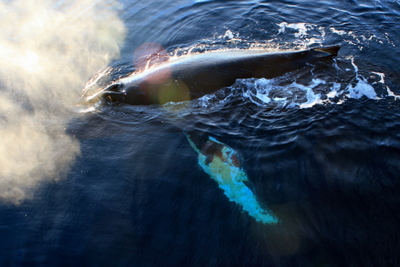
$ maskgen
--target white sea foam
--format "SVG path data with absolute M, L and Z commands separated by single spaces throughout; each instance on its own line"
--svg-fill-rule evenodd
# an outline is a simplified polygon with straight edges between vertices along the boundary
M 364 34 L 357 33 L 353 31 L 339 30 L 334 27 L 331 27 L 327 30 L 334 34 L 339 35 L 343 38 L 342 41 L 349 44 L 359 46 L 357 47 L 361 50 L 364 48 L 365 44 L 372 42 L 376 42 L 380 44 L 382 44 L 386 42 L 391 44 L 391 45 L 395 46 L 395 45 L 389 38 L 386 33 L 384 36 L 380 36 L 373 34 L 366 35 Z
M 365 96 L 370 99 L 380 99 L 377 95 L 373 87 L 369 84 L 368 83 L 364 77 L 360 76 L 358 76 L 358 80 L 357 84 L 353 86 L 351 84 L 347 86 L 347 92 L 346 96 L 350 98 L 356 99 L 360 99 L 361 97 Z
M 317 26 L 313 24 L 301 23 L 291 23 L 283 22 L 277 25 L 280 26 L 279 33 L 284 33 L 286 30 L 286 28 L 289 28 L 297 30 L 296 34 L 294 35 L 298 38 L 304 37 L 308 35 L 308 32 L 311 28 Z
M 287 29 L 294 30 L 294 37 L 297 39 L 293 42 L 304 46 L 308 46 L 314 44 L 321 44 L 323 41 L 326 33 L 324 28 L 314 24 L 308 23 L 292 23 L 282 22 L 276 25 L 280 28 L 278 30 L 278 34 L 284 34 L 288 35 Z M 313 34 L 309 33 L 313 30 Z M 316 31 L 319 34 L 315 34 Z
M 359 73 L 359 69 L 353 57 L 348 57 L 343 59 L 348 62 L 352 68 L 345 68 L 344 72 L 353 72 L 354 78 L 347 83 L 330 82 L 326 81 L 322 78 L 315 78 L 308 84 L 302 84 L 296 81 L 288 85 L 280 85 L 282 81 L 294 78 L 290 74 L 272 79 L 267 79 L 263 78 L 255 80 L 249 79 L 246 83 L 249 90 L 243 92 L 243 97 L 253 102 L 258 105 L 291 108 L 295 107 L 302 108 L 311 108 L 316 105 L 337 104 L 341 104 L 350 99 L 360 99 L 364 97 L 374 100 L 378 100 L 384 97 L 393 97 L 397 100 L 400 96 L 396 95 L 385 83 L 385 73 L 373 71 L 369 72 L 377 79 L 370 81 Z M 378 95 L 374 87 L 377 83 L 383 84 L 387 93 L 382 95 Z M 292 27 L 296 28 L 307 29 L 303 24 L 297 24 Z M 335 62 L 335 67 L 338 71 L 338 73 L 343 72 Z M 319 88 L 318 93 L 315 89 Z
M 297 82 L 293 82 L 288 85 L 279 85 L 282 81 L 282 77 L 271 79 L 267 79 L 263 78 L 255 80 L 248 80 L 244 82 L 249 89 L 243 91 L 243 97 L 246 101 L 250 101 L 260 106 L 267 106 L 283 108 L 293 108 L 297 107 L 302 109 L 314 107 L 316 105 L 341 104 L 350 99 L 358 99 L 365 97 L 369 99 L 378 100 L 385 96 L 378 96 L 372 84 L 363 76 L 355 72 L 355 78 L 350 84 L 343 84 L 336 82 L 329 82 L 319 78 L 312 79 L 311 83 L 303 85 Z M 392 92 L 388 86 L 386 86 L 387 92 L 386 96 L 400 98 Z M 358 71 L 358 67 L 354 65 L 354 70 Z M 384 82 L 382 75 L 380 82 Z M 315 90 L 318 88 L 324 88 L 317 91 Z
M 330 92 L 326 94 L 327 97 L 331 99 L 337 97 L 339 95 L 340 85 L 339 83 L 333 83 L 332 87 Z
M 325 84 L 325 81 L 318 79 L 313 79 L 311 85 L 306 87 L 304 86 L 300 86 L 298 87 L 305 91 L 306 91 L 306 102 L 300 104 L 300 108 L 308 108 L 313 106 L 317 104 L 322 104 L 321 95 L 322 94 L 316 93 L 315 94 L 312 88 L 314 88 L 320 84 Z

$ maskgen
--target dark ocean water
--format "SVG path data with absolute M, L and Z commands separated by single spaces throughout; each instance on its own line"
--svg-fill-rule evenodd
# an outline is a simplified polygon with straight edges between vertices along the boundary
M 246 48 L 253 46 L 286 48 L 341 44 L 338 58 L 330 62 L 322 62 L 271 80 L 261 79 L 238 80 L 233 86 L 189 103 L 167 104 L 163 106 L 95 105 L 67 123 L 66 133 L 79 141 L 81 153 L 68 171 L 64 180 L 42 183 L 34 197 L 18 205 L 5 204 L 0 207 L 0 266 L 400 266 L 400 87 L 400 74 L 398 64 L 400 57 L 400 2 L 395 0 L 369 1 L 184 1 L 125 1 L 119 13 L 127 29 L 120 57 L 112 62 L 106 76 L 115 79 L 133 70 L 132 60 L 135 50 L 146 42 L 157 43 L 173 54 L 228 48 Z M 184 135 L 188 132 L 213 137 L 235 150 L 241 159 L 255 197 L 279 218 L 278 224 L 264 224 L 255 220 L 236 203 L 228 199 L 222 190 L 198 164 L 198 156 Z

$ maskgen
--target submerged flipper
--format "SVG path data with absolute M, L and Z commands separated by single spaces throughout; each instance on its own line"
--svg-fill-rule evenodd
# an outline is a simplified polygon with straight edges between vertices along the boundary
M 199 154 L 198 161 L 203 170 L 214 180 L 218 183 L 219 187 L 224 190 L 225 195 L 229 198 L 230 201 L 233 201 L 240 205 L 249 215 L 253 217 L 258 221 L 267 224 L 277 223 L 278 219 L 269 211 L 263 209 L 258 202 L 253 192 L 245 185 L 249 183 L 246 172 L 242 169 L 240 160 L 235 151 L 228 146 L 209 136 L 207 141 L 199 147 L 193 142 L 190 135 L 186 135 L 193 149 Z

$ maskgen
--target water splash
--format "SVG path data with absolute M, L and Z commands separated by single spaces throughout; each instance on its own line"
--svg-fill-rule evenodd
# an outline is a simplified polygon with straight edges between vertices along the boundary
M 323 75 L 314 75 L 318 69 L 312 68 L 306 73 L 299 75 L 292 73 L 273 79 L 251 79 L 239 80 L 231 87 L 220 91 L 186 103 L 166 103 L 167 109 L 176 109 L 183 113 L 198 112 L 203 113 L 205 109 L 211 112 L 227 107 L 240 98 L 244 102 L 248 101 L 263 107 L 294 108 L 311 108 L 317 105 L 340 104 L 350 99 L 358 99 L 364 97 L 377 100 L 387 97 L 399 98 L 385 82 L 385 73 L 369 68 L 369 71 L 362 66 L 360 71 L 352 55 L 340 55 Z M 239 49 L 262 49 L 272 52 L 288 49 L 303 49 L 326 44 L 327 40 L 336 40 L 335 42 L 345 43 L 362 50 L 363 44 L 371 42 L 388 42 L 385 38 L 373 35 L 365 35 L 351 31 L 338 30 L 333 27 L 325 27 L 310 23 L 299 22 L 295 23 L 284 22 L 276 23 L 277 31 L 271 34 L 269 39 L 261 40 L 252 40 L 228 28 L 221 34 L 216 34 L 213 38 L 200 40 L 194 43 L 171 47 L 167 48 L 167 53 L 171 60 L 184 56 L 216 50 Z M 306 83 L 300 81 L 309 79 Z M 343 39 L 338 41 L 338 37 Z M 322 69 L 327 67 L 322 65 Z M 325 73 L 329 77 L 324 77 Z M 338 66 L 339 62 L 342 66 Z
M 353 57 L 348 57 L 340 59 L 343 66 L 339 68 L 335 62 L 329 71 L 319 75 L 313 74 L 319 70 L 302 71 L 289 73 L 282 76 L 271 79 L 262 78 L 258 79 L 238 79 L 234 85 L 227 89 L 203 97 L 192 101 L 190 108 L 196 113 L 205 109 L 211 112 L 228 107 L 232 102 L 245 103 L 252 103 L 260 107 L 275 110 L 295 108 L 305 109 L 312 108 L 317 105 L 327 105 L 342 104 L 351 99 L 360 99 L 364 97 L 373 100 L 379 100 L 385 98 L 394 98 L 396 101 L 400 96 L 395 94 L 385 82 L 385 74 L 380 72 L 372 71 L 367 72 L 363 70 L 368 75 L 368 79 L 361 73 Z

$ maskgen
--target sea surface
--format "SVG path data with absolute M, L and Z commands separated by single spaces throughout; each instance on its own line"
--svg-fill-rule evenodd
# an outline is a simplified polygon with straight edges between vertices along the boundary
M 76 1 L 72 13 L 67 1 L 44 1 L 2 0 L 0 44 L 10 57 L 8 63 L 0 65 L 0 91 L 5 92 L 0 99 L 1 169 L 0 180 L 0 266 L 319 266 L 400 266 L 400 4 L 399 0 L 229 1 L 158 0 L 138 1 Z M 314 64 L 273 79 L 241 79 L 231 86 L 196 100 L 145 106 L 99 103 L 83 104 L 79 102 L 81 89 L 89 87 L 102 88 L 135 70 L 135 58 L 154 47 L 172 57 L 215 50 L 260 48 L 273 51 L 310 48 L 340 44 L 338 58 Z M 257 220 L 231 199 L 200 165 L 198 154 L 188 141 L 187 132 L 213 138 L 236 152 L 249 181 L 247 185 L 258 202 L 278 218 L 276 223 L 264 223 Z M 64 44 L 67 39 L 75 45 L 71 50 Z M 58 63 L 44 69 L 43 62 Z M 49 83 L 60 75 L 62 82 Z M 31 44 L 40 37 L 46 37 L 42 42 Z M 21 27 L 14 23 L 29 21 Z M 91 59 L 102 59 L 93 65 Z M 44 20 L 31 21 L 34 16 Z

